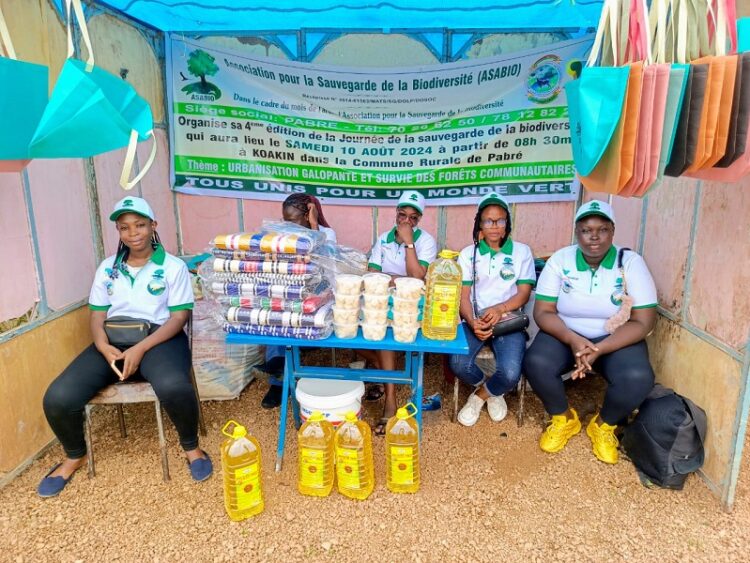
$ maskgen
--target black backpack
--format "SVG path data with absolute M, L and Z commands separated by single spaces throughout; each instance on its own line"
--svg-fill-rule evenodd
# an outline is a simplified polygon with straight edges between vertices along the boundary
M 657 384 L 644 401 L 632 423 L 626 427 L 622 439 L 622 444 L 626 453 L 634 464 L 644 485 L 681 490 L 689 473 L 696 471 L 704 464 L 704 444 L 707 427 L 706 412 L 688 399 L 677 394 L 673 390 Z

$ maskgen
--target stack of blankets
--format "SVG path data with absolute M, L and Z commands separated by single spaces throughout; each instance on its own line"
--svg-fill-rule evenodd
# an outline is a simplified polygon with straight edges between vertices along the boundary
M 204 289 L 217 304 L 224 331 L 232 333 L 313 339 L 327 338 L 331 333 L 333 292 L 329 280 L 331 276 L 315 258 L 315 253 L 325 242 L 325 235 L 314 231 L 285 231 L 283 227 L 270 226 L 253 233 L 241 233 L 216 236 L 208 249 L 214 258 L 205 261 L 200 272 Z

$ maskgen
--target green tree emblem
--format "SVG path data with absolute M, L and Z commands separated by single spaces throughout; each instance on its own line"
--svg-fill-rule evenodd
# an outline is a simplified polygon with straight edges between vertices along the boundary
M 197 94 L 209 96 L 213 96 L 213 99 L 218 99 L 221 95 L 221 91 L 217 86 L 206 80 L 206 77 L 215 75 L 219 70 L 218 66 L 215 62 L 215 57 L 203 50 L 199 49 L 191 52 L 188 59 L 187 65 L 188 73 L 200 79 L 200 82 L 189 84 L 182 88 L 182 91 L 188 94 Z

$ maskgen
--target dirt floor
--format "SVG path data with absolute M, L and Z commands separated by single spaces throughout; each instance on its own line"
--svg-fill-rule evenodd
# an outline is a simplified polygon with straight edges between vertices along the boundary
M 328 498 L 306 498 L 296 491 L 296 440 L 293 432 L 287 442 L 284 469 L 277 475 L 273 470 L 279 411 L 268 412 L 258 406 L 267 388 L 265 381 L 251 383 L 238 401 L 203 403 L 210 434 L 202 443 L 215 460 L 215 475 L 200 485 L 191 481 L 170 423 L 169 430 L 171 482 L 163 482 L 152 405 L 132 405 L 125 408 L 129 437 L 120 439 L 114 407 L 99 407 L 93 415 L 97 476 L 90 480 L 80 470 L 59 498 L 44 500 L 37 497 L 34 489 L 45 472 L 62 456 L 58 445 L 0 492 L 0 561 L 340 561 L 610 561 L 747 561 L 750 544 L 750 483 L 746 453 L 733 514 L 725 514 L 700 478 L 691 475 L 683 492 L 648 490 L 641 486 L 629 461 L 608 467 L 594 459 L 585 431 L 573 439 L 562 453 L 549 456 L 536 447 L 544 415 L 539 401 L 529 392 L 525 426 L 516 427 L 517 397 L 509 396 L 509 417 L 501 423 L 491 423 L 485 411 L 476 427 L 466 428 L 450 422 L 440 357 L 429 357 L 425 392 L 443 392 L 443 412 L 425 413 L 421 490 L 415 495 L 394 495 L 385 488 L 383 440 L 374 438 L 377 488 L 367 501 L 352 501 L 334 492 Z M 231 417 L 245 424 L 262 443 L 266 512 L 242 523 L 231 523 L 224 511 L 219 451 L 221 426 Z M 591 378 L 572 386 L 572 405 L 590 413 L 602 391 L 601 382 Z M 379 412 L 377 403 L 367 407 L 371 424 Z M 320 351 L 310 361 L 320 361 Z

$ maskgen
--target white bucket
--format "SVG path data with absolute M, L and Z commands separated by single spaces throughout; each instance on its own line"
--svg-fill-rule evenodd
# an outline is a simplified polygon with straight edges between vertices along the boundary
M 308 378 L 304 378 L 297 381 L 296 392 L 296 398 L 300 405 L 300 414 L 303 423 L 315 411 L 320 411 L 326 419 L 335 426 L 344 421 L 347 412 L 352 411 L 356 413 L 358 418 L 361 418 L 361 401 L 366 389 L 362 381 L 330 380 Z

